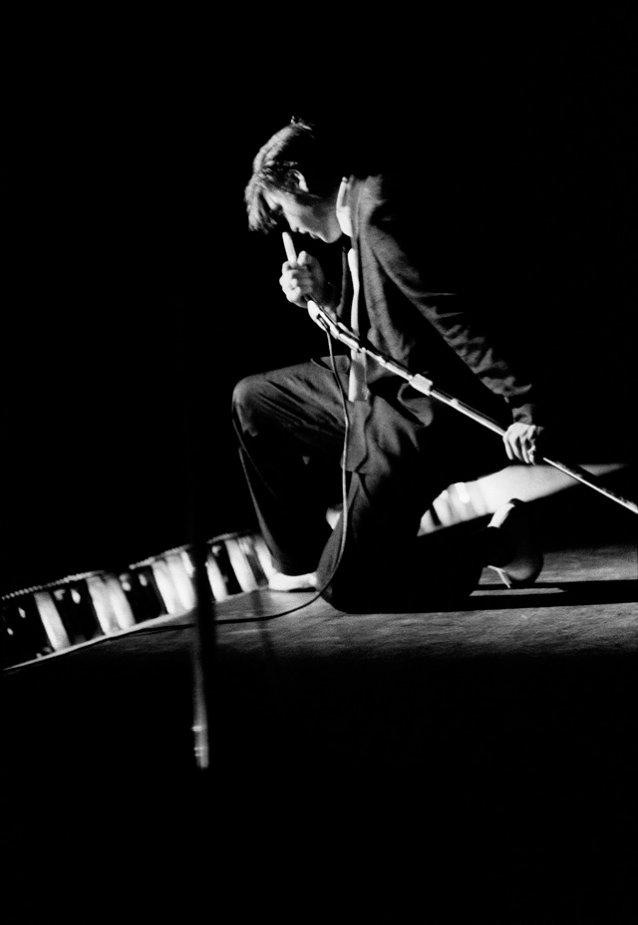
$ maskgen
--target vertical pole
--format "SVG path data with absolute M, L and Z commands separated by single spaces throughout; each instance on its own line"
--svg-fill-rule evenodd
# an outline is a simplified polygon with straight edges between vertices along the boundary
M 178 298 L 176 306 L 178 329 L 180 333 L 180 364 L 179 377 L 184 389 L 184 423 L 186 434 L 187 460 L 185 484 L 187 493 L 188 528 L 194 572 L 195 603 L 195 629 L 192 646 L 193 716 L 193 747 L 196 767 L 203 772 L 210 771 L 214 761 L 212 751 L 211 732 L 214 719 L 212 690 L 215 669 L 216 637 L 214 602 L 207 569 L 208 549 L 202 513 L 205 506 L 203 502 L 206 479 L 205 429 L 203 384 L 197 332 L 190 330 L 183 298 Z

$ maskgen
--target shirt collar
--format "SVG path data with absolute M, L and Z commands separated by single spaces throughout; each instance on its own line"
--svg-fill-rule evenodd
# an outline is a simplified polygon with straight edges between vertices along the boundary
M 352 239 L 354 235 L 354 217 L 356 213 L 361 189 L 361 181 L 354 177 L 342 178 L 337 197 L 336 208 L 337 220 L 343 234 Z

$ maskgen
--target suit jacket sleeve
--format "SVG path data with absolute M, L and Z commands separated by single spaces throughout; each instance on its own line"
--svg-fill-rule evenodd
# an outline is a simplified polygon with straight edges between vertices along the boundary
M 437 331 L 444 340 L 490 390 L 504 399 L 510 407 L 513 420 L 528 423 L 538 423 L 539 411 L 533 381 L 520 370 L 516 370 L 512 362 L 493 341 L 483 328 L 478 317 L 462 308 L 460 299 L 448 288 L 453 269 L 449 272 L 450 255 L 446 254 L 442 260 L 437 260 L 437 254 L 430 251 L 412 222 L 406 220 L 384 202 L 371 212 L 365 225 L 367 244 L 379 268 Z

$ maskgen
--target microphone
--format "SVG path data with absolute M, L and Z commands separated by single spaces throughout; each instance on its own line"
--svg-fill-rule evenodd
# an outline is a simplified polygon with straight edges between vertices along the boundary
M 293 241 L 291 236 L 289 232 L 283 230 L 282 237 L 288 261 L 292 263 L 297 262 L 297 257 Z
M 337 338 L 353 349 L 360 349 L 358 338 L 335 317 L 331 316 L 324 307 L 316 302 L 310 297 L 306 296 L 306 307 L 311 318 L 321 329 Z M 282 237 L 288 261 L 294 264 L 297 260 L 297 256 L 292 238 L 289 232 L 283 230 Z
M 325 321 L 321 321 L 321 311 L 319 307 L 309 296 L 304 296 L 308 312 L 313 321 L 325 331 Z M 290 263 L 297 263 L 297 256 L 293 241 L 289 232 L 283 230 L 282 237 L 287 258 Z

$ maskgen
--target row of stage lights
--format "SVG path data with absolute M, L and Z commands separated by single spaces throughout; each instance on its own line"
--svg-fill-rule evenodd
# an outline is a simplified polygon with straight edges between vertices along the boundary
M 164 616 L 175 616 L 192 610 L 196 602 L 193 561 L 189 546 L 179 546 L 131 565 L 118 573 L 99 571 L 70 576 L 55 582 L 14 592 L 0 598 L 0 664 L 5 668 L 42 658 L 104 636 L 130 629 L 138 624 Z M 265 587 L 273 570 L 271 557 L 261 534 L 243 530 L 215 537 L 207 542 L 207 572 L 213 600 L 218 601 L 233 595 Z M 428 532 L 486 514 L 487 508 L 478 483 L 450 485 L 437 499 L 422 519 L 420 532 Z M 335 508 L 328 512 L 327 519 L 332 527 L 336 523 L 341 509 Z
M 180 546 L 131 565 L 119 572 L 98 571 L 69 576 L 54 582 L 10 593 L 0 598 L 0 638 L 2 667 L 7 668 L 45 657 L 98 638 L 130 629 L 138 624 L 164 616 L 174 616 L 188 612 L 195 606 L 194 565 L 189 546 Z M 213 600 L 218 601 L 236 594 L 252 591 L 265 586 L 273 569 L 270 555 L 261 535 L 247 531 L 217 536 L 207 542 L 207 573 Z

